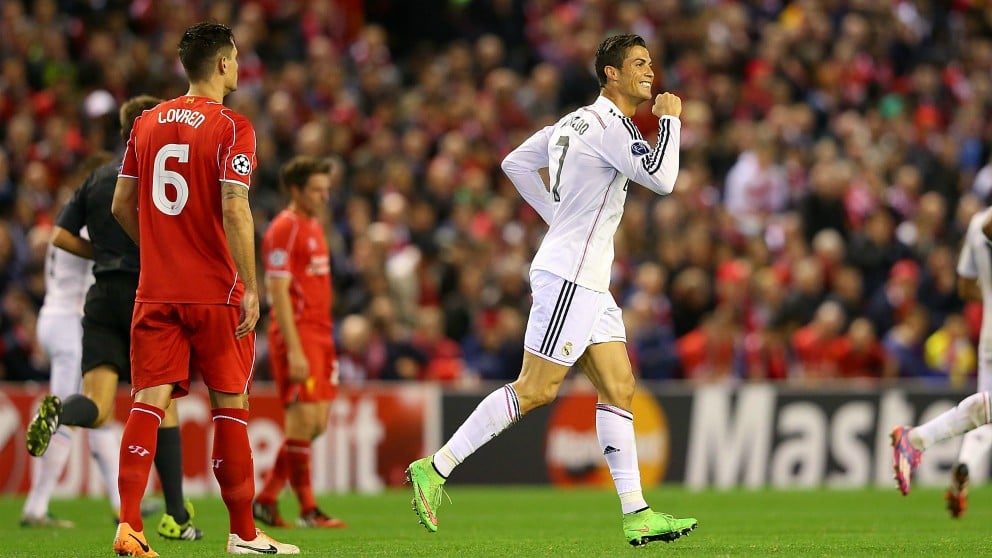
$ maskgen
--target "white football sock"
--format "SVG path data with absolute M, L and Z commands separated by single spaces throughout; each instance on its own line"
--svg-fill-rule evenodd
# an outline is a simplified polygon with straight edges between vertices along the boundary
M 23 508 L 22 515 L 32 517 L 41 517 L 47 515 L 49 503 L 58 480 L 61 476 L 67 464 L 72 444 L 72 433 L 67 427 L 59 427 L 52 436 L 46 451 L 41 457 L 31 459 L 31 487 Z
M 120 451 L 120 438 L 117 431 L 113 426 L 107 424 L 99 428 L 87 430 L 90 451 L 99 468 L 113 509 L 118 511 L 120 507 L 120 494 L 118 484 L 119 461 Z
M 958 456 L 958 463 L 962 463 L 966 465 L 970 471 L 974 471 L 977 467 L 992 444 L 992 426 L 988 425 L 983 425 L 966 433 L 963 437 Z
M 642 495 L 636 445 L 636 438 L 633 427 L 633 417 L 631 413 L 618 407 L 599 403 L 596 407 L 596 430 L 599 443 L 607 462 L 621 501 L 623 514 L 634 512 L 648 507 Z
M 962 400 L 959 404 L 924 424 L 911 429 L 909 436 L 911 444 L 917 449 L 924 450 L 936 443 L 970 431 L 982 425 L 992 423 L 992 406 L 990 406 L 990 393 L 984 391 L 972 395 Z
M 463 423 L 449 440 L 433 457 L 434 466 L 443 477 L 447 478 L 455 467 L 460 464 L 480 447 L 520 419 L 519 404 L 516 393 L 509 383 L 486 397 Z

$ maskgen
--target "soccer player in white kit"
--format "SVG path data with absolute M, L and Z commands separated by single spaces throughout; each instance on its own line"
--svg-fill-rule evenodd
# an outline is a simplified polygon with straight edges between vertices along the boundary
M 957 266 L 959 296 L 966 300 L 982 300 L 983 314 L 978 350 L 978 392 L 966 398 L 953 408 L 917 427 L 898 426 L 892 432 L 894 467 L 899 490 L 906 496 L 910 491 L 912 474 L 919 464 L 922 452 L 937 442 L 964 434 L 957 463 L 952 469 L 951 484 L 945 495 L 948 510 L 954 518 L 960 517 L 966 509 L 969 470 L 988 449 L 992 435 L 989 425 L 992 421 L 992 239 L 992 207 L 975 214 L 970 221 Z
M 38 317 L 37 332 L 39 342 L 50 359 L 50 392 L 63 399 L 81 390 L 80 366 L 82 347 L 82 330 L 81 321 L 86 293 L 93 280 L 91 272 L 92 262 L 49 244 L 45 264 L 45 298 Z M 32 459 L 31 486 L 22 511 L 21 525 L 27 527 L 73 527 L 73 522 L 56 518 L 48 512 L 49 503 L 57 482 L 67 464 L 72 444 L 72 433 L 68 426 L 60 426 L 52 437 L 48 451 L 43 456 Z M 91 452 L 99 467 L 115 513 L 121 507 L 117 481 L 120 440 L 112 426 L 107 426 L 87 431 Z
M 507 156 L 501 166 L 521 194 L 550 227 L 532 263 L 530 273 L 533 302 L 526 331 L 523 365 L 518 379 L 487 396 L 439 451 L 410 464 L 406 474 L 414 489 L 413 507 L 430 533 L 437 530 L 437 511 L 446 478 L 464 459 L 530 411 L 551 402 L 572 365 L 577 365 L 596 387 L 599 397 L 596 412 L 597 436 L 619 494 L 623 515 L 623 532 L 629 544 L 637 546 L 657 540 L 672 541 L 696 528 L 697 522 L 694 518 L 680 519 L 650 510 L 642 495 L 631 409 L 635 381 L 625 347 L 626 337 L 620 309 L 608 290 L 614 254 L 613 238 L 622 215 L 629 181 L 636 182 L 661 195 L 672 192 L 679 166 L 681 100 L 670 92 L 656 95 L 652 109 L 659 126 L 657 144 L 648 145 L 631 119 L 638 105 L 652 99 L 653 69 L 643 39 L 636 35 L 618 35 L 605 39 L 597 49 L 595 65 L 602 92 L 595 102 L 562 117 L 558 122 L 537 132 Z M 547 186 L 538 171 L 548 167 L 550 182 Z

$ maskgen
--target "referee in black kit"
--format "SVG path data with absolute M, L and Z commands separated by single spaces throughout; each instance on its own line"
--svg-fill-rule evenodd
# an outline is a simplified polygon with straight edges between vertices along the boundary
M 28 451 L 36 457 L 43 454 L 59 424 L 95 428 L 113 417 L 118 379 L 130 380 L 130 329 L 140 268 L 139 247 L 127 236 L 110 211 L 121 161 L 119 155 L 115 160 L 97 168 L 74 194 L 58 216 L 52 239 L 55 246 L 84 258 L 93 259 L 95 281 L 87 293 L 82 322 L 82 394 L 69 395 L 64 402 L 54 395 L 46 395 L 26 434 Z M 190 502 L 184 500 L 182 488 L 182 456 L 178 417 L 175 404 L 168 408 L 159 431 L 155 463 L 162 487 L 166 508 L 157 532 L 165 538 L 177 540 L 198 540 L 203 533 L 192 524 L 194 511 Z M 162 100 L 144 95 L 131 98 L 122 105 L 119 112 L 122 139 L 127 143 L 135 120 L 143 112 L 159 104 Z M 84 226 L 88 229 L 89 240 L 82 238 L 79 233 Z

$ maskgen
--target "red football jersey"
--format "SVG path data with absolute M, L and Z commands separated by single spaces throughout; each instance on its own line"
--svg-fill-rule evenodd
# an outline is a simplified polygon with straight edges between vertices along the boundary
M 146 111 L 135 121 L 119 175 L 138 179 L 141 274 L 135 300 L 146 302 L 221 304 L 238 305 L 244 289 L 229 250 L 223 226 L 221 195 L 221 181 L 227 181 L 249 187 L 251 173 L 256 164 L 254 128 L 246 118 L 221 104 L 204 97 L 181 96 Z
M 291 278 L 290 295 L 294 310 L 294 317 L 298 326 L 313 326 L 330 329 L 331 325 L 331 308 L 332 300 L 329 253 L 323 230 L 318 220 L 286 209 L 279 213 L 270 224 L 264 236 L 262 249 L 266 275 Z M 274 306 L 271 311 L 272 324 L 276 323 Z

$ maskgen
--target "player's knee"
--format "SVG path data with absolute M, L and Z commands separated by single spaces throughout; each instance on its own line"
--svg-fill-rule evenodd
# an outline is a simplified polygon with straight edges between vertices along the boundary
M 629 406 L 632 401 L 635 389 L 635 378 L 631 375 L 614 381 L 612 385 L 607 386 L 608 396 L 612 404 L 620 406 L 624 408 L 630 408 Z
M 326 423 L 320 422 L 312 426 L 310 433 L 310 440 L 312 441 L 322 435 L 326 430 Z
M 515 387 L 520 407 L 521 414 L 525 414 L 534 409 L 550 404 L 556 397 L 561 383 L 559 383 L 534 386 L 526 386 L 523 390 L 519 387 Z
M 99 401 L 96 401 L 98 410 L 97 418 L 90 427 L 94 428 L 98 428 L 107 423 L 113 413 L 113 405 L 101 405 Z
M 987 417 L 989 413 L 989 394 L 986 392 L 979 392 L 968 397 L 959 403 L 959 407 L 964 408 L 973 428 L 983 425 L 987 423 Z

